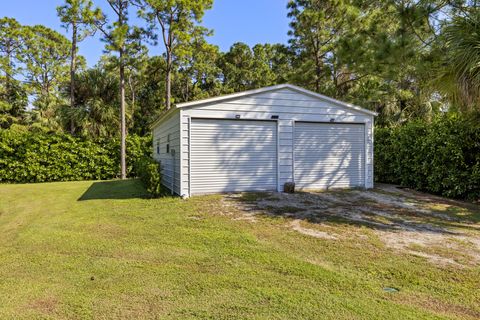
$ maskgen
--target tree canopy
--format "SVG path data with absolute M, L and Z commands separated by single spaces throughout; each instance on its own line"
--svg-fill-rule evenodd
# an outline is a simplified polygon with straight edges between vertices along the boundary
M 395 126 L 414 119 L 429 121 L 439 115 L 451 112 L 479 113 L 480 81 L 480 62 L 479 39 L 480 10 L 476 1 L 460 0 L 387 0 L 290 0 L 287 4 L 290 40 L 287 44 L 263 43 L 250 46 L 238 40 L 225 53 L 208 40 L 213 31 L 202 26 L 202 16 L 214 5 L 212 0 L 66 0 L 58 9 L 59 23 L 68 30 L 69 40 L 58 32 L 41 25 L 21 25 L 12 17 L 0 18 L 0 127 L 23 124 L 28 127 L 40 127 L 87 137 L 117 137 L 131 133 L 148 134 L 150 123 L 171 104 L 287 82 L 379 112 L 377 126 Z M 77 54 L 83 38 L 94 33 L 101 34 L 105 44 L 105 54 L 95 66 L 87 68 L 83 57 Z M 95 6 L 106 3 L 112 13 L 100 12 Z M 136 13 L 143 25 L 135 25 L 129 18 Z M 161 45 L 148 52 L 146 43 Z M 117 129 L 123 123 L 124 130 Z

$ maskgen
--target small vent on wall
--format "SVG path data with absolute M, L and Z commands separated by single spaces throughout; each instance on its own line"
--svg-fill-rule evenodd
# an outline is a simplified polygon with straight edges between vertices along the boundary
M 166 153 L 169 154 L 170 152 L 170 134 L 168 134 L 167 139 L 166 149 Z
M 275 120 L 279 119 L 279 116 L 277 115 L 273 115 L 272 114 L 271 119 Z

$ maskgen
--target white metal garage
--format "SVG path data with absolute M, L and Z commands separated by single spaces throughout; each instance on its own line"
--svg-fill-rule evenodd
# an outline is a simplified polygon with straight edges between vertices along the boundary
M 161 162 L 163 184 L 175 193 L 184 196 L 209 193 L 272 190 L 282 191 L 285 182 L 295 182 L 298 189 L 321 189 L 330 188 L 373 187 L 373 122 L 375 113 L 289 84 L 285 84 L 197 101 L 180 104 L 171 109 L 152 125 L 154 141 L 154 158 Z

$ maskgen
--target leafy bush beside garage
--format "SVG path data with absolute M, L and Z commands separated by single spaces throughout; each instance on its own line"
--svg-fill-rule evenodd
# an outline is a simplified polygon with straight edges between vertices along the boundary
M 119 175 L 119 160 L 120 140 L 89 140 L 78 138 L 65 134 L 40 131 L 10 130 L 0 130 L 0 182 L 15 183 L 26 183 L 60 181 L 93 180 L 113 179 Z M 144 138 L 133 135 L 127 138 L 127 160 L 129 176 L 137 176 L 133 164 L 146 155 L 151 155 L 151 137 Z
M 449 115 L 438 118 L 431 122 L 413 121 L 399 127 L 391 128 L 376 128 L 375 137 L 375 181 L 393 183 L 412 188 L 454 198 L 480 199 L 480 124 L 470 117 L 455 115 Z
M 161 167 L 160 163 L 150 157 L 145 156 L 138 159 L 135 165 L 135 170 L 138 176 L 141 180 L 145 187 L 148 193 L 153 197 L 160 197 L 164 191 L 161 182 Z

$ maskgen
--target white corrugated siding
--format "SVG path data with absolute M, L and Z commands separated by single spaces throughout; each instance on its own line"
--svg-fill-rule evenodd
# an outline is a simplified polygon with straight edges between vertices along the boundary
M 191 194 L 199 194 L 223 192 L 277 190 L 277 122 L 268 121 L 223 120 L 219 119 L 191 119 L 190 143 L 191 157 L 190 163 L 191 187 Z
M 173 189 L 176 194 L 181 194 L 180 185 L 181 174 L 180 165 L 181 150 L 180 141 L 180 112 L 178 111 L 158 125 L 153 132 L 153 155 L 156 160 L 161 162 L 162 178 L 162 184 L 166 187 L 171 190 L 173 181 Z M 175 150 L 175 158 L 171 153 L 167 153 L 166 147 L 168 138 L 170 134 L 170 150 Z M 157 143 L 160 143 L 160 153 L 157 153 Z
M 361 124 L 313 123 L 307 123 L 297 122 L 295 126 L 294 161 L 294 166 L 295 182 L 298 189 L 315 189 L 365 187 L 365 126 Z

